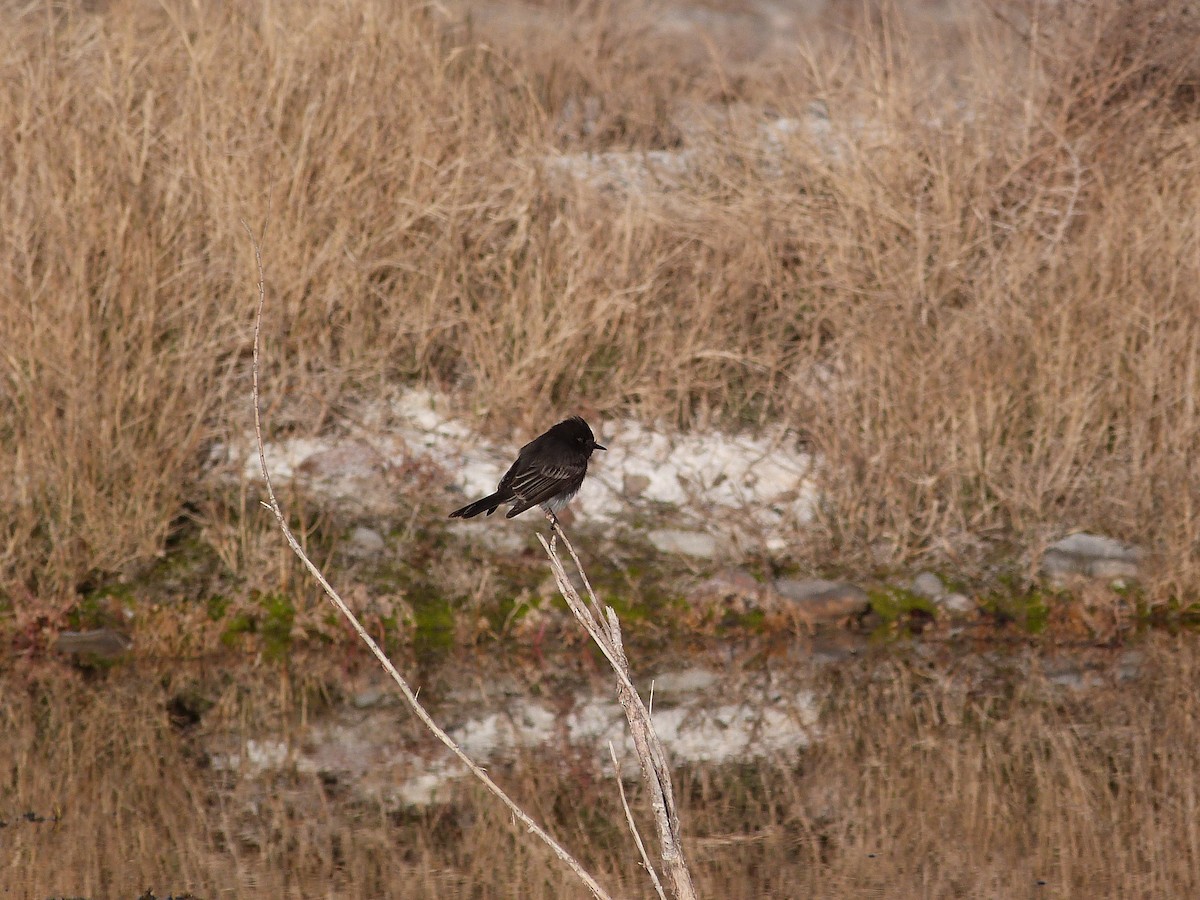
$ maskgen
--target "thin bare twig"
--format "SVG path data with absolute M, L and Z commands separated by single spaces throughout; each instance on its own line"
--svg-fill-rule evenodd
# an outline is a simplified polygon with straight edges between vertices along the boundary
M 433 719 L 419 701 L 416 694 L 338 594 L 304 552 L 286 522 L 283 512 L 275 494 L 266 463 L 259 403 L 260 335 L 265 299 L 265 279 L 260 244 L 247 223 L 241 222 L 252 242 L 258 271 L 258 304 L 254 332 L 252 372 L 252 394 L 256 443 L 260 466 L 269 501 L 262 504 L 273 513 L 291 549 L 321 586 L 325 593 L 396 684 L 407 702 L 421 721 L 466 767 L 483 785 L 507 807 L 512 815 L 551 849 L 555 855 L 569 867 L 598 900 L 612 900 L 598 883 L 564 848 L 514 802 L 456 743 Z
M 627 800 L 623 784 L 620 764 L 613 744 L 610 740 L 608 745 L 611 760 L 613 764 L 620 798 L 626 817 L 628 825 L 644 865 L 661 900 L 667 900 L 659 877 L 649 858 L 642 838 Z

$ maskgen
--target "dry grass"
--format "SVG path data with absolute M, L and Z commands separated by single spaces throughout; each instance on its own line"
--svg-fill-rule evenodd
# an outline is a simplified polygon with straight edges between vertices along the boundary
M 1200 280 L 1195 72 L 1159 34 L 1194 35 L 1196 18 L 1184 2 L 1108 3 L 1086 30 L 1074 4 L 1034 6 L 1015 30 L 982 18 L 906 32 L 905 15 L 886 5 L 814 38 L 810 52 L 785 59 L 677 51 L 648 16 L 619 3 L 579 8 L 557 40 L 496 42 L 432 9 L 382 2 L 261 4 L 116 1 L 103 6 L 5 2 L 0 22 L 0 221 L 5 222 L 0 262 L 0 467 L 0 589 L 13 601 L 66 601 L 88 584 L 146 566 L 180 527 L 212 505 L 198 483 L 208 446 L 248 427 L 245 361 L 254 271 L 238 218 L 265 223 L 270 292 L 267 418 L 279 428 L 321 429 L 349 403 L 413 378 L 456 392 L 478 417 L 527 428 L 566 407 L 748 425 L 783 418 L 825 455 L 827 504 L 804 554 L 836 567 L 946 553 L 966 567 L 980 541 L 1032 541 L 1067 527 L 1089 527 L 1146 544 L 1156 552 L 1151 599 L 1195 595 L 1200 527 Z M 704 163 L 669 187 L 627 195 L 562 183 L 538 163 L 551 151 L 672 148 L 680 143 Z M 829 106 L 839 152 L 832 155 L 800 133 L 776 156 L 755 135 L 767 113 L 803 116 L 815 97 Z M 243 577 L 262 561 L 232 559 Z
M 821 742 L 797 764 L 780 760 L 727 769 L 687 768 L 678 774 L 689 853 L 701 897 L 855 897 L 1194 896 L 1200 887 L 1200 698 L 1194 688 L 1200 673 L 1196 644 L 1165 640 L 1145 645 L 1141 676 L 1129 682 L 1102 666 L 1099 685 L 1077 693 L 1046 684 L 1031 654 L 981 665 L 966 656 L 943 662 L 887 654 L 813 677 L 823 704 Z M 321 678 L 340 685 L 345 674 L 309 659 L 293 679 L 253 668 L 174 666 L 167 670 L 114 671 L 97 683 L 45 667 L 6 673 L 0 683 L 0 817 L 6 820 L 0 878 L 12 897 L 133 897 L 151 885 L 158 895 L 313 897 L 583 897 L 584 893 L 480 791 L 464 785 L 444 807 L 403 813 L 357 797 L 356 785 L 286 771 L 262 778 L 211 769 L 205 748 L 225 733 L 235 739 L 305 738 L 305 722 L 320 718 Z M 624 896 L 648 896 L 648 886 L 639 874 L 613 788 L 586 755 L 530 758 L 492 768 L 607 884 Z M 214 702 L 197 725 L 172 725 L 180 696 Z M 55 823 L 18 820 L 27 811 L 61 818 Z

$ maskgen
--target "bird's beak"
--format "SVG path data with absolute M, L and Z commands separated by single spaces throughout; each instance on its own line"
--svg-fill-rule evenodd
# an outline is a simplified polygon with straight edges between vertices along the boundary
M 607 448 L 597 443 L 593 442 L 593 450 L 607 450 Z

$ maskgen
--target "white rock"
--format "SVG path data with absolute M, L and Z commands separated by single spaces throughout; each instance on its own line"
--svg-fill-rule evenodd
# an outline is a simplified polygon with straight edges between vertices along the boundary
M 532 702 L 523 702 L 506 714 L 489 713 L 480 719 L 471 720 L 451 731 L 451 735 L 467 754 L 476 758 L 489 758 L 499 750 L 520 747 L 536 746 L 549 740 L 553 734 L 556 717 L 551 710 Z
M 386 546 L 385 540 L 379 532 L 369 527 L 361 526 L 354 528 L 349 538 L 348 547 L 349 551 L 355 555 L 365 557 L 378 555 L 383 552 Z
M 933 601 L 940 601 L 946 594 L 946 589 L 940 578 L 934 573 L 926 571 L 919 574 L 912 580 L 911 589 L 914 594 Z
M 941 597 L 937 602 L 939 607 L 952 613 L 961 614 L 967 614 L 975 611 L 976 607 L 976 603 L 967 596 L 961 593 L 949 593 Z
M 718 544 L 716 538 L 706 533 L 667 529 L 660 529 L 648 533 L 647 538 L 659 552 L 683 555 L 700 558 L 711 559 L 715 557 L 718 551 Z
M 798 449 L 795 435 L 781 428 L 755 436 L 726 434 L 716 431 L 679 433 L 653 427 L 634 420 L 591 423 L 608 452 L 595 454 L 583 488 L 570 507 L 581 520 L 613 524 L 627 519 L 632 505 L 672 508 L 685 520 L 734 520 L 719 514 L 731 511 L 753 546 L 787 550 L 789 533 L 811 522 L 818 498 L 812 456 Z M 362 410 L 356 417 L 370 432 L 364 437 L 344 434 L 287 438 L 264 448 L 270 473 L 278 481 L 303 476 L 307 490 L 317 495 L 385 514 L 395 488 L 387 482 L 388 472 L 420 463 L 437 466 L 460 492 L 464 503 L 492 492 L 524 441 L 535 435 L 523 434 L 506 443 L 491 444 L 448 415 L 449 401 L 424 389 L 407 391 L 387 403 Z M 218 478 L 229 478 L 229 463 L 240 467 L 243 478 L 255 482 L 262 480 L 257 457 L 251 437 L 222 449 L 211 461 Z
M 1076 532 L 1049 546 L 1043 557 L 1042 570 L 1054 583 L 1062 583 L 1074 575 L 1100 579 L 1137 578 L 1143 551 L 1139 548 L 1108 537 Z

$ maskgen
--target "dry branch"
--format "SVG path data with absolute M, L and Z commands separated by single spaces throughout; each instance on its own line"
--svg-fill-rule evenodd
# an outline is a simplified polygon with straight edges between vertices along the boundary
M 683 850 L 679 820 L 665 750 L 653 727 L 650 712 L 633 685 L 630 669 L 624 650 L 619 620 L 614 610 L 599 603 L 574 549 L 555 516 L 547 515 L 554 535 L 549 542 L 539 534 L 539 540 L 549 556 L 557 584 L 572 613 L 596 643 L 617 675 L 617 693 L 631 730 L 636 755 L 641 766 L 643 779 L 649 790 L 651 806 L 660 844 L 660 855 L 667 881 L 676 900 L 695 900 L 696 894 Z M 588 599 L 586 605 L 568 577 L 555 545 L 559 538 L 566 546 L 581 577 Z M 634 836 L 656 887 L 661 891 L 657 875 L 646 859 L 641 839 L 634 827 Z

